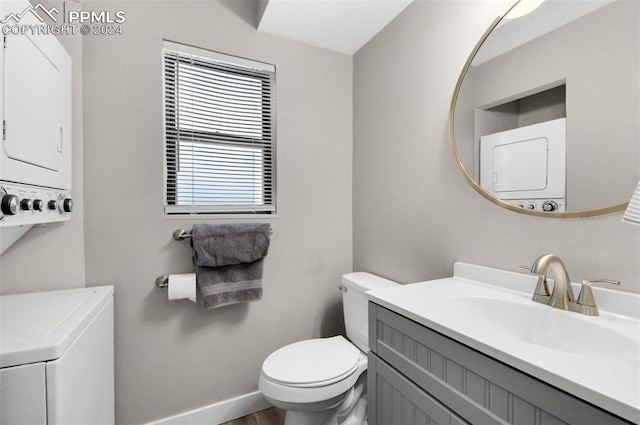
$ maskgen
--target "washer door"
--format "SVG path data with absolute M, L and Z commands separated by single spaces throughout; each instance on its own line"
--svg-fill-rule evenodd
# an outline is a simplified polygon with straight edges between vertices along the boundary
M 277 350 L 268 357 L 263 364 L 263 374 L 271 381 L 284 385 L 300 387 L 313 387 L 332 384 L 339 381 L 352 374 L 357 368 L 360 351 L 342 336 L 305 340 L 288 345 Z
M 0 368 L 0 423 L 4 424 L 27 425 L 47 425 L 45 362 L 31 364 L 5 368 Z

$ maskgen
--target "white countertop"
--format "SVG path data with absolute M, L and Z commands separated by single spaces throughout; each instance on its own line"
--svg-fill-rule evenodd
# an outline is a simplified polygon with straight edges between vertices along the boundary
M 640 295 L 593 287 L 593 290 L 601 315 L 593 317 L 556 309 L 530 300 L 538 278 L 526 273 L 519 273 L 456 262 L 453 277 L 369 291 L 367 297 L 376 303 L 567 392 L 632 422 L 640 423 Z M 486 313 L 474 308 L 475 299 L 490 307 L 494 304 L 498 307 Z M 532 313 L 539 319 L 534 326 L 523 321 Z M 605 338 L 614 343 L 598 344 L 598 337 Z M 518 329 L 519 323 L 531 329 Z

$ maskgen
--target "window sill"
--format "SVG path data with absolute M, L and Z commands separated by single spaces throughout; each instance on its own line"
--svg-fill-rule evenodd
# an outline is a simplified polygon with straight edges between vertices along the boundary
M 235 213 L 205 214 L 207 213 L 191 214 L 186 213 L 184 214 L 165 214 L 164 219 L 175 220 L 217 220 L 240 219 L 245 219 L 249 220 L 254 219 L 266 220 L 271 219 L 277 219 L 280 217 L 276 214 L 271 214 L 257 213 L 253 214 L 249 213 Z

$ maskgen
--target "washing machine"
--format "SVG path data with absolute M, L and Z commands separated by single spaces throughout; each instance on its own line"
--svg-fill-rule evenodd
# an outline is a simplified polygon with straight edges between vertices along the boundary
M 29 425 L 114 424 L 113 286 L 101 286 L 96 287 L 0 296 L 0 424 L 15 425 Z

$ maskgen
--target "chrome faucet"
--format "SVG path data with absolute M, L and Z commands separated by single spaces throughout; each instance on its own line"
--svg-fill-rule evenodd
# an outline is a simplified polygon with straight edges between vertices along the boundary
M 575 304 L 575 299 L 571 285 L 571 281 L 564 264 L 559 257 L 549 254 L 541 256 L 535 260 L 531 268 L 531 273 L 539 275 L 545 286 L 549 267 L 553 271 L 554 281 L 553 289 L 546 303 L 552 307 L 561 309 L 568 310 L 571 303 Z M 547 296 L 548 294 L 548 286 L 547 288 Z
M 582 280 L 582 288 L 576 301 L 571 285 L 571 281 L 565 266 L 559 257 L 549 254 L 545 254 L 536 259 L 530 269 L 530 272 L 539 276 L 539 280 L 531 300 L 545 304 L 555 308 L 572 311 L 587 315 L 596 316 L 599 314 L 591 288 L 592 283 L 600 282 L 611 284 L 616 286 L 621 285 L 619 281 L 606 279 L 588 280 Z M 554 282 L 553 289 L 550 294 L 547 282 L 547 274 L 550 268 L 553 272 Z

